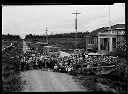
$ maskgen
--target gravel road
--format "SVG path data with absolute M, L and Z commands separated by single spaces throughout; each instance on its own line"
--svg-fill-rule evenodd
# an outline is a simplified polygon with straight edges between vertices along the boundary
M 78 83 L 74 82 L 74 79 L 72 78 L 73 77 L 65 73 L 59 73 L 50 71 L 34 70 L 29 70 L 31 71 L 23 72 L 22 74 L 22 78 L 26 81 L 26 85 L 24 85 L 23 93 L 24 92 L 62 92 L 79 91 L 77 92 L 84 91 L 88 91 L 80 85 Z

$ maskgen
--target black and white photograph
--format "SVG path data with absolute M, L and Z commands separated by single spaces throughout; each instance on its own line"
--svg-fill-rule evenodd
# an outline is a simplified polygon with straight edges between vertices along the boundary
M 127 65 L 126 42 L 125 3 L 115 3 L 111 5 L 46 5 L 2 5 L 2 69 L 2 93 L 9 92 L 95 92 L 110 92 L 119 94 L 122 93 L 126 93 L 127 87 Z

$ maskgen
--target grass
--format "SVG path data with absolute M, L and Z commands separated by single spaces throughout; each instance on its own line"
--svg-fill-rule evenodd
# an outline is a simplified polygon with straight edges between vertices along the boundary
M 95 78 L 93 76 L 85 75 L 87 76 L 80 75 L 79 76 L 75 76 L 73 77 L 75 80 L 77 82 L 83 86 L 83 87 L 87 88 L 88 91 L 101 91 L 101 89 L 99 87 L 98 89 L 96 85 Z
M 74 38 L 49 38 L 49 45 L 57 45 L 58 44 L 59 46 L 63 48 L 67 48 L 67 49 L 74 49 L 75 48 L 75 39 Z M 85 49 L 85 42 L 84 42 L 84 38 L 78 38 L 78 48 L 84 48 Z M 30 46 L 34 48 L 38 47 L 35 44 L 34 45 L 32 45 L 34 42 L 32 40 L 29 40 L 29 41 L 32 41 L 31 45 Z M 43 43 L 46 43 L 46 40 L 43 40 L 43 39 L 38 41 L 44 42 Z M 35 46 L 34 46 L 35 45 Z
M 7 73 L 4 73 L 2 81 L 2 85 L 3 89 L 2 87 L 3 92 L 20 92 L 21 90 L 21 85 L 20 87 L 21 83 L 21 79 L 19 74 L 11 73 L 9 72 L 10 73 L 5 72 Z M 4 76 L 5 74 L 9 76 L 6 77 Z

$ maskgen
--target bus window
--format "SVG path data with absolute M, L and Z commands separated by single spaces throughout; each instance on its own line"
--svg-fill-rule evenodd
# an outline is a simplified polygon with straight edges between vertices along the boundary
M 58 49 L 56 48 L 54 48 L 54 52 L 58 52 Z
M 54 52 L 54 50 L 55 49 L 51 48 L 50 47 L 49 52 Z

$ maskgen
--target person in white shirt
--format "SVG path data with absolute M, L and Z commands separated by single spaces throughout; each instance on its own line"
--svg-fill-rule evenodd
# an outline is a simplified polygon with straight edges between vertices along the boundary
M 59 69 L 58 68 L 57 64 L 55 64 L 54 69 L 55 70 Z

